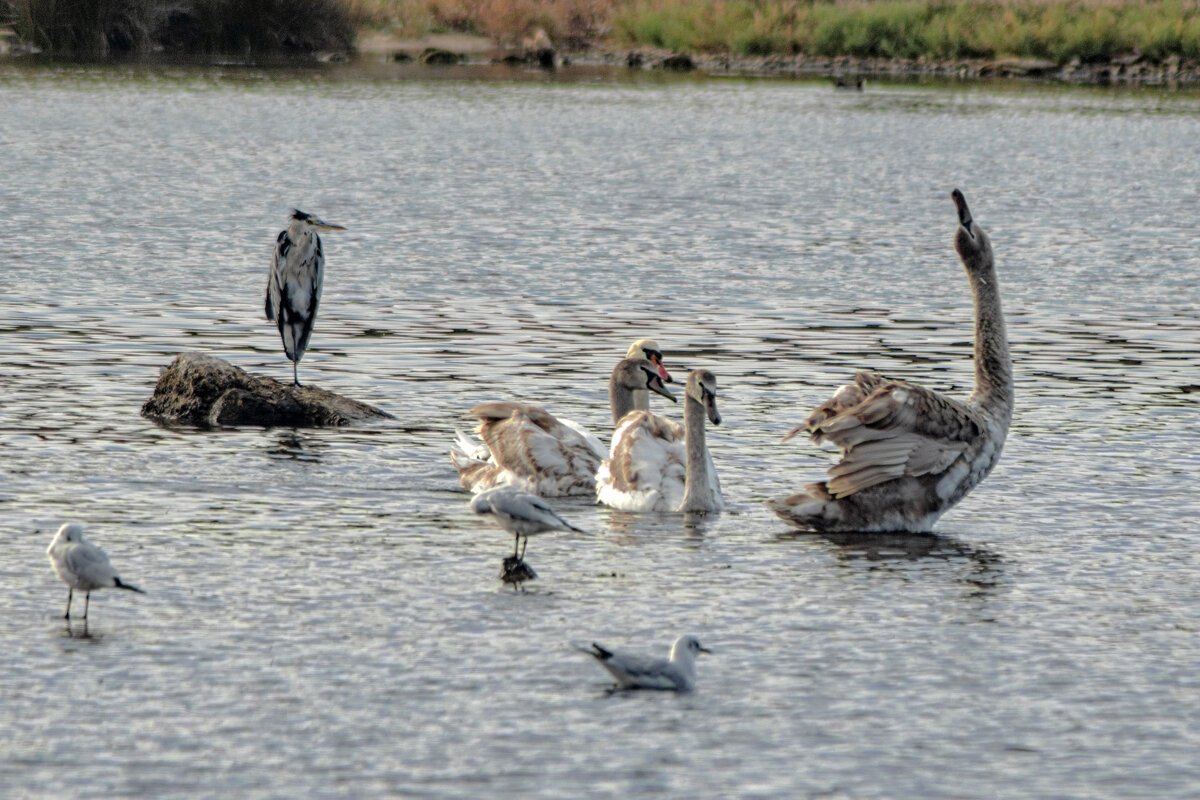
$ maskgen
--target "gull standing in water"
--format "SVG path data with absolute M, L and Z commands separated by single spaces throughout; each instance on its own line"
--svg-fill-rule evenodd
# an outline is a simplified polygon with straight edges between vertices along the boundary
M 695 683 L 695 659 L 698 654 L 713 652 L 702 646 L 696 636 L 685 635 L 675 639 L 668 659 L 656 658 L 633 654 L 615 652 L 595 643 L 589 648 L 576 648 L 594 657 L 613 677 L 617 682 L 614 688 L 619 690 L 640 689 L 653 689 L 685 692 L 693 690 Z
M 854 384 L 844 386 L 783 439 L 806 430 L 815 442 L 829 441 L 842 451 L 842 458 L 829 472 L 830 480 L 807 485 L 799 493 L 768 501 L 777 515 L 795 527 L 823 532 L 838 531 L 876 532 L 885 531 L 928 532 L 939 517 L 985 478 L 1000 458 L 1013 412 L 1014 380 L 992 247 L 987 233 L 974 222 L 962 192 L 956 189 L 951 194 L 959 219 L 953 242 L 973 292 L 975 316 L 975 391 L 962 402 L 921 386 L 867 372 L 857 373 Z
M 503 486 L 480 493 L 471 499 L 470 509 L 477 514 L 491 514 L 503 528 L 514 535 L 514 554 L 505 560 L 501 579 L 514 584 L 535 578 L 536 574 L 523 561 L 529 536 L 557 530 L 568 530 L 586 533 L 561 517 L 540 497 L 522 492 L 511 487 Z M 517 550 L 522 539 L 525 543 Z
M 299 386 L 298 365 L 308 345 L 321 295 L 325 260 L 319 231 L 344 231 L 344 226 L 329 223 L 297 209 L 293 209 L 287 228 L 278 234 L 266 291 L 265 310 L 267 319 L 276 321 L 287 358 L 293 362 L 294 385 Z
M 69 586 L 68 605 L 63 618 L 69 620 L 74 589 L 85 591 L 85 608 L 82 619 L 87 619 L 91 591 L 103 588 L 118 588 L 140 593 L 146 593 L 141 589 L 122 581 L 118 576 L 105 551 L 85 539 L 82 526 L 76 523 L 69 523 L 61 526 L 47 550 L 47 555 L 54 570 L 60 579 Z

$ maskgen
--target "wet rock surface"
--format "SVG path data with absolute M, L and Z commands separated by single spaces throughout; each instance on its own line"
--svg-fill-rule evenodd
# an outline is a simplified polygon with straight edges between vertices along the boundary
M 295 386 L 266 377 L 251 374 L 219 358 L 199 353 L 183 353 L 163 370 L 151 397 L 142 407 L 141 415 L 162 423 L 214 427 L 228 426 L 293 427 L 327 427 L 392 418 L 390 414 L 371 406 L 314 386 Z

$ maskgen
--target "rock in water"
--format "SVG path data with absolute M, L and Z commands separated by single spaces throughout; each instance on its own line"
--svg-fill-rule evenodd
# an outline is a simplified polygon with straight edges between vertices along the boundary
M 219 358 L 199 353 L 185 353 L 178 356 L 161 374 L 152 396 L 142 407 L 141 415 L 159 422 L 201 426 L 326 427 L 382 419 L 391 419 L 391 415 L 376 408 L 313 386 L 296 386 L 246 372 Z
M 523 582 L 536 579 L 536 572 L 522 559 L 515 555 L 510 555 L 503 560 L 500 576 L 504 583 L 513 584 L 518 589 Z

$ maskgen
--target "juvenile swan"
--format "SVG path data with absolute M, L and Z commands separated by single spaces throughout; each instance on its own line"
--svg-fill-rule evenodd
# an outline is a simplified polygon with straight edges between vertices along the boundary
M 606 453 L 597 439 L 574 423 L 558 419 L 541 407 L 512 402 L 496 402 L 473 407 L 469 413 L 481 420 L 477 430 L 485 446 L 478 446 L 461 432 L 450 454 L 463 487 L 476 493 L 498 486 L 513 486 L 529 493 L 546 497 L 595 494 L 595 474 Z M 619 363 L 610 380 L 610 401 L 615 416 L 619 410 L 622 415 L 633 409 L 637 390 L 653 391 L 675 401 L 675 397 L 666 388 L 655 364 L 644 358 L 631 358 Z
M 621 510 L 639 512 L 654 511 L 709 512 L 722 510 L 724 505 L 716 470 L 706 445 L 705 416 L 716 426 L 722 421 L 716 405 L 716 377 L 709 370 L 697 370 L 690 374 L 686 388 L 683 426 L 646 411 L 634 411 L 620 417 L 614 437 L 609 459 L 602 463 L 596 477 L 597 501 Z
M 144 594 L 141 589 L 123 582 L 118 576 L 105 551 L 85 539 L 82 526 L 76 523 L 69 523 L 61 526 L 47 550 L 47 556 L 58 577 L 69 586 L 68 603 L 64 618 L 69 620 L 74 589 L 85 591 L 85 608 L 83 619 L 87 619 L 91 591 L 103 588 L 120 588 Z
M 305 352 L 312 330 L 321 296 L 325 259 L 318 231 L 344 231 L 345 227 L 327 222 L 294 208 L 287 228 L 278 234 L 267 285 L 265 301 L 266 319 L 276 321 L 287 358 L 293 362 L 294 385 L 298 386 L 298 364 Z
M 699 653 L 712 653 L 703 646 L 695 636 L 685 635 L 676 639 L 672 646 L 669 659 L 655 658 L 632 654 L 615 652 L 595 643 L 590 648 L 578 647 L 576 648 L 592 656 L 616 679 L 616 689 L 654 689 L 687 692 L 695 687 L 695 658 Z
M 784 439 L 806 429 L 815 442 L 829 441 L 841 449 L 842 459 L 829 472 L 831 480 L 807 485 L 802 492 L 768 502 L 778 516 L 796 527 L 820 531 L 930 531 L 939 517 L 961 499 L 989 473 L 1000 456 L 1013 410 L 1013 376 L 991 244 L 986 233 L 975 224 L 961 191 L 951 192 L 960 222 L 953 240 L 973 291 L 975 314 L 975 389 L 964 403 L 920 386 L 866 372 L 857 373 L 853 384 L 842 387 Z

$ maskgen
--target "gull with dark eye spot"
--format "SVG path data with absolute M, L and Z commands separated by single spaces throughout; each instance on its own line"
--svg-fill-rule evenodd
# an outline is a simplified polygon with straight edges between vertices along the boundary
M 477 514 L 489 514 L 495 518 L 499 525 L 514 535 L 514 554 L 505 560 L 501 578 L 507 583 L 518 585 L 523 581 L 535 578 L 537 574 L 523 562 L 529 536 L 555 531 L 565 531 L 586 532 L 560 517 L 541 497 L 518 491 L 510 487 L 499 487 L 477 494 L 470 502 L 470 509 Z
M 595 643 L 589 648 L 576 645 L 577 649 L 593 657 L 612 675 L 616 682 L 613 690 L 647 689 L 685 692 L 693 690 L 695 685 L 695 658 L 702 653 L 711 653 L 694 635 L 684 635 L 676 639 L 671 648 L 669 657 L 665 659 L 615 651 Z
M 145 591 L 121 580 L 104 550 L 85 539 L 82 526 L 76 523 L 68 523 L 61 526 L 47 550 L 47 556 L 57 576 L 69 586 L 68 603 L 63 618 L 69 620 L 74 589 L 85 591 L 85 607 L 82 618 L 87 621 L 91 591 L 103 588 L 117 588 L 139 593 Z

